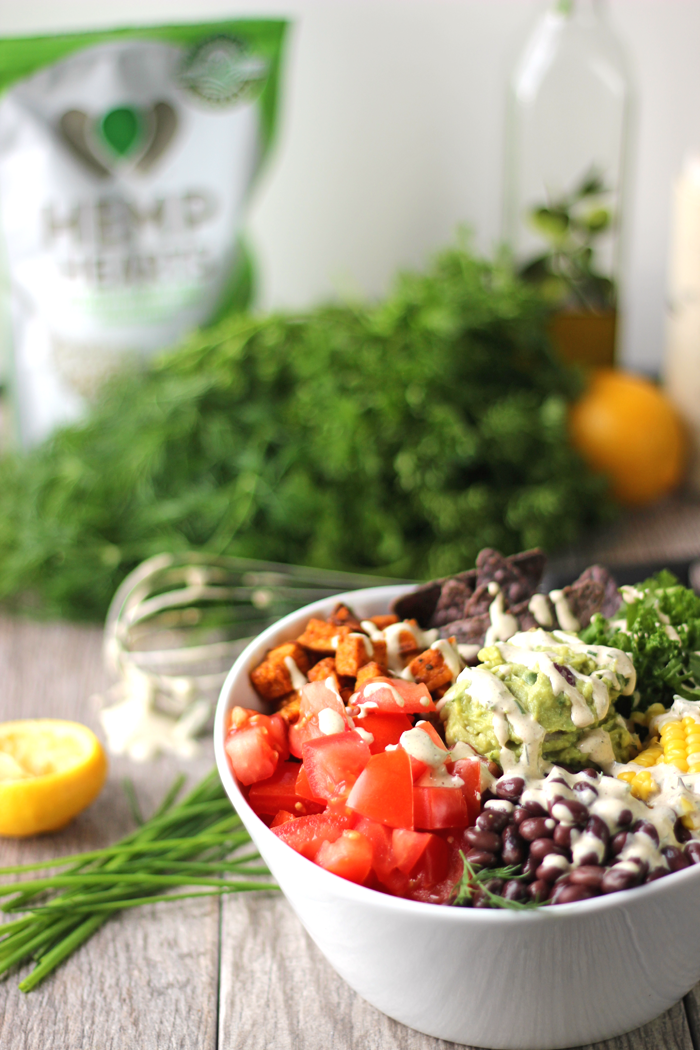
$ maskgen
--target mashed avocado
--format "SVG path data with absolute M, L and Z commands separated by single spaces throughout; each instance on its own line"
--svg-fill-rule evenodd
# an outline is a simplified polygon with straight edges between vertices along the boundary
M 551 635 L 527 632 L 516 636 L 507 643 L 486 647 L 479 652 L 480 669 L 476 676 L 467 669 L 446 695 L 441 717 L 446 724 L 446 738 L 449 745 L 463 740 L 481 754 L 503 766 L 505 757 L 504 746 L 518 761 L 529 723 L 535 733 L 541 761 L 577 769 L 593 765 L 606 766 L 614 760 L 627 763 L 639 744 L 613 706 L 621 692 L 628 691 L 629 682 L 614 655 L 615 650 L 596 651 L 593 647 L 570 647 Z M 511 697 L 503 693 L 504 685 Z

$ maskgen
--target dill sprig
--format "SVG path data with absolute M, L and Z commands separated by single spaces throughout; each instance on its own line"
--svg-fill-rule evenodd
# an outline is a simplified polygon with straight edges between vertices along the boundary
M 520 880 L 524 877 L 521 871 L 521 865 L 514 865 L 497 868 L 481 868 L 477 866 L 472 866 L 466 859 L 465 854 L 460 851 L 464 867 L 462 876 L 455 889 L 451 904 L 455 906 L 473 907 L 477 893 L 487 898 L 490 907 L 502 908 L 519 911 L 537 909 L 546 905 L 548 901 L 536 902 L 523 902 L 505 899 L 489 889 L 488 883 L 491 879 L 498 878 L 506 880 L 516 879 Z
M 153 815 L 143 821 L 133 785 L 126 787 L 127 798 L 139 828 L 111 847 L 43 862 L 0 868 L 0 875 L 23 875 L 49 869 L 63 869 L 45 876 L 0 883 L 0 896 L 9 898 L 1 909 L 4 913 L 29 912 L 26 916 L 0 924 L 0 975 L 33 959 L 37 965 L 19 985 L 20 990 L 30 992 L 116 912 L 146 904 L 278 887 L 259 878 L 269 874 L 224 792 L 214 769 L 179 803 L 175 803 L 185 779 L 178 777 Z M 194 886 L 194 892 L 174 893 L 165 891 Z

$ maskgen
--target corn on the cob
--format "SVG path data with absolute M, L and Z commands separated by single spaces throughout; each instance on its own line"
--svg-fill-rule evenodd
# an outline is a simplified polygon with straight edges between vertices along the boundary
M 624 780 L 630 784 L 632 796 L 646 802 L 650 797 L 658 788 L 654 779 L 649 772 L 645 771 L 634 772 L 630 770 L 618 774 L 618 779 Z
M 660 763 L 674 765 L 682 772 L 700 773 L 700 723 L 689 715 L 683 718 L 663 723 L 660 729 L 660 739 L 653 739 L 645 750 L 634 759 L 635 764 L 649 768 Z M 622 779 L 631 779 L 625 775 Z

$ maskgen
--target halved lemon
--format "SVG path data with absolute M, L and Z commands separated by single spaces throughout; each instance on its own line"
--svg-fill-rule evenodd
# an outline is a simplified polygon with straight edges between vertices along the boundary
M 83 725 L 69 721 L 45 719 L 31 719 L 0 723 L 0 836 L 25 837 L 62 828 L 95 799 L 103 786 L 107 773 L 107 760 L 101 744 L 93 732 Z

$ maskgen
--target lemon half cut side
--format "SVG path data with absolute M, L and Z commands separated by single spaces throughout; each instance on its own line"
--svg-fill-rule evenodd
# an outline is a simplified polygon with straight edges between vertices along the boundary
M 93 732 L 85 726 L 75 722 L 49 719 L 29 719 L 0 723 L 0 836 L 25 837 L 62 828 L 95 799 L 103 786 L 107 773 L 107 760 L 101 744 Z

